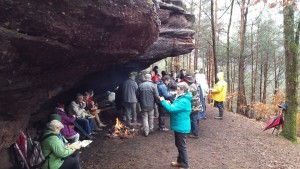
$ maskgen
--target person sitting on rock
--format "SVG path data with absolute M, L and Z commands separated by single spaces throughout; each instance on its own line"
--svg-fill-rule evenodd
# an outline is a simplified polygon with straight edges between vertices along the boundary
M 76 117 L 76 121 L 85 131 L 87 133 L 91 135 L 91 134 L 96 134 L 92 132 L 94 131 L 92 130 L 98 131 L 102 130 L 94 127 L 94 120 L 93 116 L 89 115 L 85 109 L 86 105 L 86 104 L 84 101 L 83 95 L 80 93 L 78 93 L 76 97 L 76 100 L 72 101 L 69 107 L 69 114 L 77 116 Z
M 69 115 L 65 112 L 64 107 L 65 107 L 63 103 L 58 103 L 54 110 L 54 114 L 55 113 L 61 116 L 61 121 L 64 126 L 61 131 L 61 132 L 66 139 L 69 140 L 70 143 L 77 142 L 79 139 L 80 135 L 74 129 L 74 122 L 76 118 L 75 119 L 75 115 Z
M 79 153 L 74 153 L 76 149 L 77 150 L 80 149 L 80 146 L 73 146 L 73 148 L 69 148 L 63 144 L 64 143 L 60 141 L 59 136 L 60 131 L 64 126 L 60 121 L 56 120 L 51 120 L 47 125 L 47 129 L 42 136 L 41 141 L 42 150 L 45 157 L 48 157 L 42 167 L 42 169 L 80 169 Z
M 95 120 L 99 128 L 107 126 L 105 125 L 101 122 L 101 121 L 99 117 L 100 109 L 98 109 L 98 107 L 93 100 L 92 97 L 94 94 L 92 90 L 89 91 L 91 92 L 85 92 L 84 97 L 84 101 L 86 102 L 86 106 L 85 109 L 90 112 L 94 117 L 95 115 Z

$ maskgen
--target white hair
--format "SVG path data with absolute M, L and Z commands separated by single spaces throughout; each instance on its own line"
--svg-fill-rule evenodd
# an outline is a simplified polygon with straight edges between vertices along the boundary
M 52 130 L 54 130 L 55 127 L 57 127 L 61 129 L 64 128 L 63 124 L 61 122 L 57 120 L 53 120 L 51 121 L 47 124 L 47 127 Z
M 188 92 L 189 87 L 187 83 L 185 82 L 181 82 L 177 84 L 177 88 L 178 87 L 182 90 L 184 90 L 184 93 Z
M 145 74 L 145 79 L 147 80 L 151 80 L 151 75 L 149 74 Z

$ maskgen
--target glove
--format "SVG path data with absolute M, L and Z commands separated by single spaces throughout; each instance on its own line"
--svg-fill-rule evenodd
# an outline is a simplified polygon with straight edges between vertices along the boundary
M 164 98 L 164 97 L 160 97 L 160 101 L 166 100 Z

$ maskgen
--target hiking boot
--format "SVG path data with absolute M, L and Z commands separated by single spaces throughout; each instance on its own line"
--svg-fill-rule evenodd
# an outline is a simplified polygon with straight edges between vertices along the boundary
M 192 134 L 188 135 L 189 139 L 190 138 L 198 139 L 199 137 L 200 136 L 196 136 Z
M 158 129 L 161 131 L 169 131 L 169 129 L 165 127 L 161 128 Z
M 95 132 L 94 131 L 90 134 L 92 135 L 96 135 L 101 133 Z
M 177 162 L 171 162 L 171 166 L 174 167 L 181 167 L 181 164 Z
M 95 140 L 95 137 L 91 136 L 87 139 L 91 140 Z
M 98 132 L 102 131 L 102 129 L 98 127 L 97 126 L 94 130 L 94 132 Z
M 218 116 L 216 116 L 215 119 L 222 120 L 223 118 L 224 117 Z
M 149 133 L 150 132 L 144 132 L 144 136 L 147 137 L 148 137 Z

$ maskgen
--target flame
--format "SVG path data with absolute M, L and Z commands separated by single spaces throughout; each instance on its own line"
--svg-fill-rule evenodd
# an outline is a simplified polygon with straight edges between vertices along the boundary
M 125 137 L 131 134 L 129 133 L 131 132 L 129 132 L 127 127 L 123 124 L 122 124 L 118 118 L 116 118 L 116 124 L 114 126 L 114 130 L 113 134 L 114 134 L 124 137 L 125 135 Z
M 123 126 L 120 122 L 118 118 L 116 118 L 116 122 L 115 129 L 119 129 L 123 128 Z
M 120 122 L 118 118 L 116 118 L 116 125 L 114 127 L 114 131 L 115 129 L 114 133 L 116 134 L 120 134 L 123 128 L 124 129 L 125 128 L 123 124 L 121 123 Z M 126 131 L 125 132 L 126 134 Z

